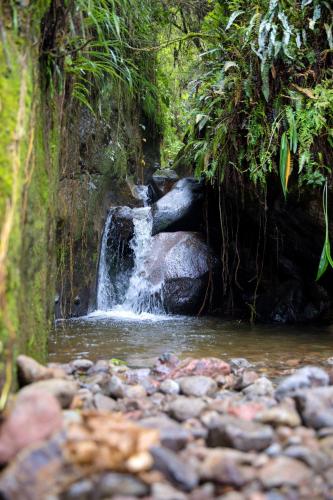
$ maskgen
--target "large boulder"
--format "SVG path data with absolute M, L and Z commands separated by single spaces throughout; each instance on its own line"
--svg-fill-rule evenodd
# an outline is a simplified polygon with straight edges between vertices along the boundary
M 209 279 L 209 274 L 216 266 L 216 260 L 208 247 L 199 234 L 192 232 L 179 231 L 175 233 L 161 233 L 153 237 L 150 254 L 146 261 L 147 279 L 151 284 L 153 289 L 162 291 L 162 301 L 167 312 L 177 314 L 197 314 L 204 301 Z
M 163 231 L 173 232 L 174 231 L 195 231 L 200 229 L 202 217 L 203 183 L 192 178 L 184 178 L 177 182 L 172 189 L 152 206 L 153 223 L 152 234 L 155 235 Z
M 155 172 L 152 177 L 149 186 L 149 190 L 151 197 L 153 201 L 157 201 L 169 192 L 173 188 L 175 184 L 179 179 L 178 175 L 174 170 L 170 169 L 160 169 Z

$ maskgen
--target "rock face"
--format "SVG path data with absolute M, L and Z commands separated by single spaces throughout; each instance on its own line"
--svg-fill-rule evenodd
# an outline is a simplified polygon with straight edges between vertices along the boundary
M 201 218 L 201 212 L 203 196 L 203 184 L 192 178 L 184 178 L 177 182 L 170 192 L 169 192 L 152 206 L 153 220 L 153 227 L 152 234 L 155 235 L 163 231 L 198 230 L 200 226 Z
M 163 291 L 163 303 L 168 313 L 183 314 L 194 314 L 198 312 L 204 300 L 206 289 L 208 284 L 209 273 L 216 266 L 216 262 L 208 247 L 197 233 L 181 231 L 174 233 L 162 233 L 152 238 L 151 253 L 147 260 L 147 278 L 151 283 L 153 287 L 162 287 Z

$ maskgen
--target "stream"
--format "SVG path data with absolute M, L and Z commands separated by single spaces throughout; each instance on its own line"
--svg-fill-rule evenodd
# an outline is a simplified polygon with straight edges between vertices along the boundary
M 224 320 L 220 318 L 170 315 L 166 313 L 163 301 L 163 275 L 160 282 L 152 284 L 149 280 L 147 259 L 151 250 L 152 216 L 148 201 L 147 187 L 138 185 L 143 207 L 139 208 L 129 209 L 132 219 L 133 235 L 127 247 L 121 239 L 117 230 L 117 211 L 123 207 L 111 208 L 107 216 L 101 244 L 96 296 L 96 310 L 85 317 L 58 321 L 50 337 L 49 346 L 49 360 L 55 362 L 67 362 L 76 358 L 88 358 L 92 360 L 117 358 L 137 367 L 152 365 L 155 359 L 166 352 L 172 352 L 181 357 L 191 356 L 196 357 L 213 356 L 225 359 L 243 357 L 265 370 L 272 370 L 299 364 L 324 364 L 330 356 L 333 343 L 333 326 L 316 327 L 312 326 L 250 325 L 245 322 Z M 129 266 L 128 259 L 129 252 L 133 258 Z M 186 270 L 186 261 L 182 266 Z

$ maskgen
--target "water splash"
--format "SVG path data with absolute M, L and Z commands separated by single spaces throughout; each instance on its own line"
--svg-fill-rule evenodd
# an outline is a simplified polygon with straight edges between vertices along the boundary
M 136 186 L 145 207 L 132 209 L 134 232 L 130 245 L 134 258 L 134 263 L 131 270 L 126 269 L 126 257 L 124 253 L 124 242 L 119 239 L 119 235 L 113 234 L 113 223 L 112 219 L 113 209 L 109 213 L 105 225 L 101 246 L 100 258 L 98 274 L 97 299 L 97 312 L 104 312 L 113 313 L 119 317 L 125 317 L 140 316 L 144 319 L 148 319 L 148 315 L 164 315 L 162 286 L 153 286 L 147 278 L 146 261 L 151 248 L 152 220 L 151 208 L 148 204 L 148 186 Z

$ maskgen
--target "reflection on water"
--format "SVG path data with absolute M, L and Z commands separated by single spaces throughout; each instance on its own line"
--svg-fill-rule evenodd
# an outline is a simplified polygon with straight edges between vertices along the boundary
M 49 361 L 66 362 L 78 357 L 87 357 L 95 361 L 101 359 L 118 358 L 128 362 L 132 366 L 144 366 L 151 365 L 156 357 L 165 352 L 173 352 L 180 356 L 192 356 L 196 357 L 213 356 L 224 358 L 244 357 L 256 363 L 263 362 L 266 367 L 277 367 L 287 360 L 300 359 L 302 363 L 321 363 L 333 355 L 333 326 L 313 327 L 258 326 L 252 327 L 245 323 L 224 321 L 218 318 L 197 318 L 147 315 L 143 316 L 128 315 L 114 311 L 109 313 L 95 313 L 87 317 L 74 320 L 58 322 L 55 330 L 51 333 L 49 348 Z

